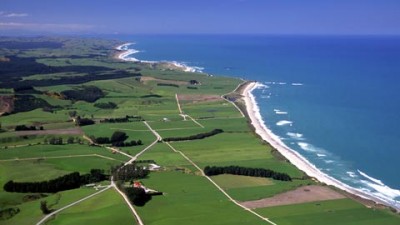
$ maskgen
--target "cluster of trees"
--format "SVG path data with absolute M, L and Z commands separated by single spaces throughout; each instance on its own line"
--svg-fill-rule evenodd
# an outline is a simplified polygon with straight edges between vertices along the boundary
M 23 94 L 21 93 L 28 94 L 41 94 L 42 92 L 35 89 L 34 87 L 30 86 L 21 86 L 19 87 L 15 87 L 13 88 L 14 92 L 14 93 Z
M 82 118 L 79 116 L 77 116 L 75 122 L 76 125 L 79 126 L 83 126 L 95 124 L 95 121 L 88 118 Z
M 135 163 L 150 163 L 157 164 L 154 160 L 136 160 Z
M 9 208 L 1 209 L 0 212 L 0 221 L 2 220 L 6 220 L 11 218 L 20 212 L 20 209 L 16 207 L 14 208 Z
M 105 80 L 123 78 L 135 76 L 141 76 L 141 73 L 135 73 L 133 74 L 130 72 L 118 70 L 108 71 L 104 74 L 105 71 L 94 71 L 86 72 L 85 69 L 103 69 L 101 68 L 111 69 L 106 67 L 86 66 L 63 66 L 59 68 L 65 68 L 66 71 L 76 73 L 76 74 L 81 73 L 85 73 L 88 75 L 82 76 L 67 76 L 61 77 L 57 79 L 53 79 L 27 80 L 20 80 L 19 78 L 15 78 L 13 83 L 9 80 L 4 80 L 1 84 L 0 82 L 0 87 L 6 87 L 6 88 L 23 86 L 27 85 L 38 86 L 36 87 L 46 86 L 68 84 L 83 84 L 91 81 L 98 80 Z M 34 75 L 33 73 L 29 75 Z
M 191 85 L 197 85 L 201 83 L 196 80 L 190 80 L 189 83 Z
M 63 138 L 61 137 L 52 137 L 49 139 L 44 141 L 45 143 L 47 142 L 48 144 L 55 145 L 63 145 L 64 141 L 63 143 Z
M 224 132 L 222 129 L 215 129 L 209 132 L 203 133 L 202 133 L 185 137 L 173 137 L 165 138 L 162 140 L 166 142 L 175 141 L 183 141 L 192 140 L 201 139 L 213 136 Z
M 117 104 L 116 104 L 112 102 L 104 102 L 100 103 L 95 103 L 94 106 L 98 108 L 105 109 L 115 109 L 117 108 Z
M 134 146 L 143 145 L 142 141 L 140 139 L 136 141 L 134 140 L 132 140 L 128 142 L 116 142 L 112 143 L 113 146 L 120 147 L 129 147 Z
M 42 213 L 46 215 L 51 213 L 53 211 L 49 209 L 47 203 L 47 201 L 41 201 L 40 204 L 40 208 L 42 212 Z
M 233 166 L 219 167 L 215 166 L 209 167 L 211 166 L 206 166 L 204 169 L 204 173 L 208 176 L 212 176 L 222 174 L 227 174 L 240 175 L 256 177 L 262 177 L 271 178 L 275 180 L 288 181 L 292 181 L 291 177 L 287 174 L 286 173 L 282 173 L 267 169 L 259 168 L 250 168 L 237 166 Z
M 39 193 L 52 193 L 78 188 L 82 185 L 95 182 L 99 182 L 107 179 L 107 175 L 104 174 L 104 171 L 97 169 L 92 169 L 89 174 L 80 175 L 79 172 L 74 172 L 51 180 L 38 182 L 15 182 L 11 180 L 6 183 L 3 188 L 6 192 Z
M 67 99 L 76 101 L 79 100 L 80 100 L 88 102 L 94 102 L 100 98 L 104 97 L 105 95 L 105 93 L 99 88 L 95 86 L 83 86 L 79 89 L 75 90 L 70 90 L 62 91 L 61 94 L 67 98 Z
M 100 120 L 100 123 L 121 123 L 133 121 L 143 121 L 143 118 L 140 116 L 132 116 L 126 115 L 125 117 L 113 118 L 107 118 Z
M 110 68 L 97 66 L 50 66 L 37 62 L 35 57 L 27 57 L 7 56 L 10 60 L 7 62 L 0 61 L 0 75 L 0 87 L 5 88 L 11 88 L 27 86 L 47 86 L 65 84 L 80 84 L 95 80 L 114 79 L 126 77 L 130 77 L 133 75 L 140 76 L 140 74 L 133 74 L 127 71 L 115 70 Z M 22 77 L 38 74 L 46 74 L 61 73 L 66 72 L 83 73 L 89 75 L 81 76 L 61 77 L 58 79 L 22 80 Z
M 47 111 L 53 111 L 51 110 L 55 107 L 52 106 L 46 101 L 40 98 L 38 98 L 32 95 L 16 95 L 15 97 L 13 113 L 24 112 L 30 111 L 39 108 L 45 108 L 49 110 Z
M 130 136 L 127 136 L 125 132 L 120 131 L 116 131 L 112 134 L 111 138 L 107 137 L 101 137 L 93 138 L 93 141 L 97 143 L 98 144 L 112 144 L 113 146 L 122 147 L 128 147 L 132 146 L 143 145 L 142 141 L 140 139 L 136 141 L 134 140 L 126 142 L 124 141 Z
M 139 166 L 135 164 L 129 164 L 124 166 L 124 164 L 120 164 L 122 165 L 111 167 L 111 172 L 113 176 L 114 180 L 131 181 L 131 180 L 145 178 L 150 172 L 149 170 L 145 169 L 141 166 Z
M 179 85 L 175 84 L 167 83 L 157 83 L 157 86 L 166 86 L 179 88 Z
M 52 137 L 48 139 L 46 139 L 44 140 L 44 144 L 59 145 L 63 145 L 65 143 L 62 137 Z M 80 143 L 81 145 L 82 141 L 80 138 L 68 137 L 66 141 L 67 144 Z
M 140 97 L 142 98 L 160 98 L 163 96 L 156 94 L 147 94 L 149 95 L 144 95 Z
M 43 126 L 41 126 L 38 128 L 35 126 L 18 125 L 17 125 L 15 128 L 15 131 L 29 131 L 36 130 L 40 129 L 38 130 L 42 130 L 44 129 Z
M 147 202 L 151 200 L 152 196 L 149 194 L 147 194 L 143 188 L 129 187 L 127 187 L 123 190 L 127 196 L 132 203 L 133 204 L 137 206 L 144 206 Z
M 114 118 L 107 118 L 100 120 L 100 123 L 120 123 L 129 122 L 129 118 L 127 115 L 126 117 Z

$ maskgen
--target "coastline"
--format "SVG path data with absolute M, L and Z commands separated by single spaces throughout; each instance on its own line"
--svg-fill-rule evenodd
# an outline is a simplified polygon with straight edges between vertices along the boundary
M 129 56 L 140 52 L 139 50 L 133 49 L 129 49 L 128 47 L 136 43 L 125 43 L 115 47 L 115 50 L 117 50 L 117 52 L 114 57 L 115 59 L 123 61 L 127 61 L 132 62 L 141 63 L 149 65 L 153 67 L 156 66 L 161 66 L 163 70 L 164 69 L 173 70 L 177 70 L 185 72 L 202 73 L 203 68 L 197 67 L 192 67 L 176 61 L 154 61 L 140 60 L 136 58 Z
M 372 201 L 376 204 L 380 204 L 389 207 L 393 208 L 399 212 L 400 210 L 400 206 L 393 205 L 383 200 L 371 195 L 369 195 L 356 189 L 333 178 L 322 172 L 306 159 L 298 153 L 288 147 L 275 135 L 267 128 L 260 114 L 260 111 L 252 91 L 261 86 L 261 84 L 253 81 L 251 82 L 244 83 L 240 93 L 245 104 L 246 113 L 249 119 L 251 124 L 254 128 L 256 134 L 260 136 L 263 140 L 267 142 L 291 163 L 310 177 L 315 179 L 318 181 L 327 185 L 333 186 L 350 194 L 368 201 Z
M 240 92 L 242 99 L 245 104 L 241 111 L 247 116 L 256 134 L 260 136 L 260 138 L 267 142 L 292 164 L 309 176 L 320 182 L 337 188 L 349 194 L 352 198 L 359 199 L 364 205 L 375 206 L 378 204 L 392 208 L 400 212 L 400 205 L 394 205 L 389 202 L 367 193 L 363 192 L 344 183 L 322 172 L 311 163 L 304 157 L 297 152 L 289 148 L 281 141 L 279 137 L 272 133 L 272 131 L 267 128 L 262 118 L 256 101 L 252 91 L 262 85 L 256 82 L 245 82 L 237 87 L 235 91 Z M 169 70 L 174 70 L 186 72 L 202 72 L 201 69 L 194 67 L 190 67 L 182 63 L 179 63 L 175 61 L 146 61 L 137 59 L 129 55 L 141 52 L 137 50 L 127 48 L 131 45 L 136 43 L 125 43 L 116 47 L 117 52 L 113 57 L 118 60 L 145 64 L 154 68 Z

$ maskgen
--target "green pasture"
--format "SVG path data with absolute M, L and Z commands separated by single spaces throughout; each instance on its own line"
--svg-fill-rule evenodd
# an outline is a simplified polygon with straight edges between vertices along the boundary
M 235 205 L 230 201 L 204 177 L 178 172 L 156 172 L 150 174 L 150 178 L 142 180 L 143 184 L 149 188 L 163 192 L 163 196 L 153 196 L 152 200 L 147 203 L 144 207 L 135 207 L 141 216 L 145 224 L 169 225 L 172 224 L 191 224 L 195 225 L 212 224 L 265 224 L 265 222 Z
M 59 79 L 65 77 L 74 77 L 79 76 L 83 76 L 87 75 L 82 73 L 68 72 L 62 72 L 58 73 L 42 74 L 31 75 L 26 77 L 21 78 L 24 80 L 34 80 L 51 79 Z
M 67 138 L 71 137 L 76 138 L 80 138 L 83 142 L 87 142 L 86 141 L 81 139 L 83 138 L 79 135 L 59 135 L 55 134 L 55 135 L 51 134 L 39 135 L 17 135 L 16 132 L 7 132 L 5 133 L 0 133 L 0 146 L 4 148 L 2 149 L 18 147 L 22 145 L 37 145 L 42 144 L 47 140 L 48 140 L 53 137 L 57 138 L 62 137 L 65 144 L 67 140 Z
M 271 197 L 278 194 L 295 189 L 301 186 L 308 185 L 314 183 L 310 180 L 295 180 L 291 182 L 285 181 L 281 181 L 273 180 L 273 184 L 266 186 L 241 187 L 228 189 L 227 192 L 231 197 L 239 201 L 243 201 L 256 200 L 264 198 Z
M 66 144 L 64 145 L 42 145 L 26 146 L 14 148 L 4 149 L 0 150 L 0 160 L 11 159 L 37 158 L 50 157 L 59 157 L 79 155 L 83 155 L 96 154 L 116 159 L 117 160 L 126 161 L 130 159 L 125 156 L 120 154 L 113 154 L 110 150 L 100 147 L 93 147 L 83 144 L 84 145 L 74 144 Z
M 81 189 L 76 189 L 53 194 L 45 198 L 38 199 L 33 201 L 25 202 L 12 207 L 17 207 L 20 209 L 20 213 L 8 220 L 0 221 L 0 224 L 5 225 L 33 225 L 37 223 L 44 216 L 40 208 L 40 201 L 46 200 L 49 208 L 55 210 L 67 205 L 89 195 L 96 191 L 92 188 L 79 188 Z
M 216 182 L 221 188 L 225 189 L 225 190 L 234 188 L 251 187 L 264 186 L 273 185 L 274 181 L 273 180 L 268 178 L 255 177 L 243 176 L 239 175 L 221 174 L 223 175 L 211 176 L 212 180 Z
M 172 128 L 160 129 L 156 131 L 164 138 L 173 137 L 185 137 L 198 134 L 200 133 L 209 132 L 213 129 L 205 128 L 203 128 L 194 123 L 193 122 L 193 127 L 183 128 Z
M 238 118 L 223 118 L 197 119 L 198 123 L 199 121 L 203 126 L 208 127 L 223 129 L 225 132 L 246 133 L 250 133 L 251 131 L 246 119 L 247 118 L 240 117 Z
M 12 126 L 25 124 L 40 123 L 49 123 L 64 122 L 68 120 L 69 118 L 67 114 L 61 113 L 60 113 L 56 111 L 54 113 L 46 112 L 45 112 L 41 109 L 38 109 L 26 112 L 21 112 L 16 114 L 12 114 L 7 116 L 2 116 L 1 119 L 2 127 Z
M 241 117 L 241 115 L 239 111 L 233 106 L 229 103 L 224 100 L 221 99 L 220 101 L 211 102 L 207 102 L 191 103 L 181 104 L 182 111 L 184 111 L 184 113 L 189 115 L 196 119 L 207 118 L 228 118 L 232 117 L 234 118 Z
M 163 143 L 157 143 L 157 144 L 152 147 L 152 148 L 148 150 L 137 159 L 140 160 L 153 160 L 164 169 L 169 170 L 174 170 L 178 168 L 185 168 L 190 169 L 194 167 L 185 159 L 178 153 L 174 152 L 170 148 L 170 147 Z M 196 170 L 191 170 L 194 171 Z
M 158 132 L 168 131 L 172 131 L 182 129 L 195 129 L 202 128 L 192 121 L 193 120 L 187 119 L 185 122 L 181 116 L 180 118 L 182 119 L 179 121 L 165 121 L 167 122 L 161 121 L 153 121 L 149 122 L 149 124 L 152 128 Z
M 131 211 L 123 199 L 114 189 L 111 189 L 106 191 L 84 201 L 75 206 L 74 206 L 63 211 L 56 215 L 54 219 L 51 220 L 46 224 L 51 225 L 63 225 L 94 224 L 98 225 L 121 224 L 127 225 L 130 224 L 134 225 L 137 224 L 135 219 Z

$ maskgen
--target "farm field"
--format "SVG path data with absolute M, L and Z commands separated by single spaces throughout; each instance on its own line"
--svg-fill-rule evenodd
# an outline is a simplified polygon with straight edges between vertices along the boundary
M 93 223 L 101 225 L 116 224 L 129 224 L 133 225 L 137 224 L 127 205 L 124 204 L 122 197 L 117 194 L 114 190 L 110 189 L 88 200 L 68 209 L 64 211 L 58 215 L 46 224 L 57 225 L 68 225 Z M 99 202 L 103 202 L 100 205 Z

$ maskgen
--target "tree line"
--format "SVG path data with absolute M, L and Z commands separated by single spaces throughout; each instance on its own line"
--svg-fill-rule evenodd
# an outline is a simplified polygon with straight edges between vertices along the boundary
M 81 139 L 77 137 L 76 138 L 72 137 L 68 137 L 66 140 L 66 142 L 63 141 L 65 140 L 61 137 L 52 137 L 48 139 L 47 138 L 44 140 L 44 144 L 57 145 L 62 145 L 66 143 L 67 144 L 72 144 L 76 143 L 81 144 L 83 143 Z
M 277 172 L 269 169 L 259 168 L 252 168 L 236 166 L 229 166 L 223 167 L 215 166 L 209 167 L 211 166 L 206 166 L 204 169 L 204 173 L 208 176 L 220 175 L 221 174 L 226 174 L 241 175 L 255 177 L 262 177 L 271 178 L 275 180 L 288 181 L 292 181 L 292 179 L 288 174 L 284 173 Z
M 12 180 L 8 181 L 3 187 L 4 190 L 8 192 L 34 193 L 53 193 L 78 188 L 82 185 L 90 183 L 99 182 L 108 179 L 108 176 L 104 174 L 104 171 L 99 169 L 92 169 L 89 174 L 80 175 L 80 172 L 75 172 L 50 180 L 46 181 L 34 182 L 15 182 Z
M 91 125 L 95 124 L 95 121 L 88 118 L 82 118 L 79 116 L 77 116 L 75 122 L 76 125 L 78 126 L 82 126 Z
M 120 131 L 116 131 L 112 134 L 111 138 L 107 137 L 93 137 L 92 140 L 98 144 L 112 144 L 113 146 L 120 147 L 128 147 L 132 146 L 143 145 L 142 141 L 140 139 L 136 141 L 134 140 L 133 140 L 126 142 L 124 141 L 130 136 L 127 136 L 125 132 Z
M 105 109 L 115 109 L 117 108 L 117 104 L 113 102 L 102 102 L 100 103 L 95 103 L 94 106 L 98 108 Z
M 175 84 L 167 83 L 157 83 L 157 86 L 166 86 L 179 88 L 179 85 Z
M 44 130 L 43 126 L 41 126 L 38 128 L 35 126 L 18 125 L 17 125 L 14 130 L 17 131 L 29 131 L 40 130 Z
M 175 141 L 184 141 L 191 140 L 202 139 L 216 135 L 224 132 L 222 129 L 215 129 L 209 132 L 204 133 L 200 133 L 198 134 L 185 137 L 173 137 L 165 138 L 162 140 L 166 142 Z
M 140 116 L 132 116 L 126 115 L 125 117 L 113 118 L 107 118 L 100 120 L 100 123 L 121 123 L 135 121 L 143 121 L 143 118 Z

